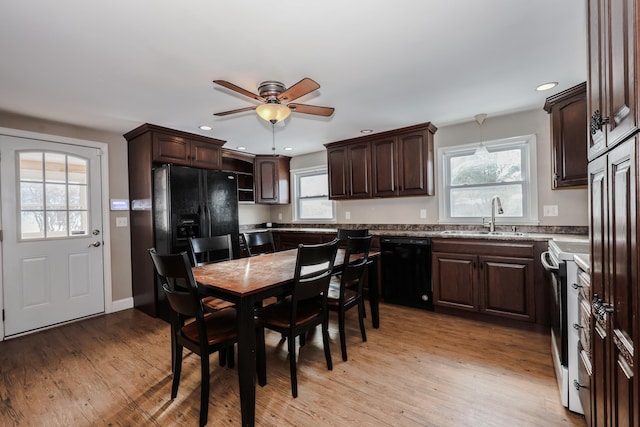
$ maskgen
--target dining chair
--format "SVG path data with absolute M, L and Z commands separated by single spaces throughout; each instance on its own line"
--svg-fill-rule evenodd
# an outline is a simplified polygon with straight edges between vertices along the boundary
M 233 307 L 219 310 L 214 313 L 205 313 L 191 267 L 189 258 L 186 252 L 178 254 L 160 255 L 153 248 L 149 250 L 156 272 L 161 279 L 164 292 L 171 308 L 172 353 L 173 375 L 171 398 L 175 400 L 180 382 L 183 352 L 183 347 L 200 356 L 201 376 L 200 419 L 200 426 L 207 424 L 210 382 L 209 365 L 209 355 L 224 349 L 232 356 L 233 346 L 237 342 L 236 317 L 236 311 Z
M 189 245 L 189 251 L 191 258 L 192 266 L 200 266 L 216 262 L 219 262 L 233 259 L 233 248 L 230 234 L 197 238 L 191 237 L 188 239 Z M 216 311 L 224 308 L 233 307 L 234 303 L 217 298 L 208 296 L 203 298 L 203 304 L 206 311 Z
M 358 316 L 361 334 L 363 342 L 366 342 L 366 333 L 364 323 L 364 308 L 363 285 L 365 273 L 369 262 L 369 253 L 373 236 L 370 235 L 365 237 L 347 237 L 348 243 L 345 253 L 344 264 L 339 276 L 332 276 L 328 293 L 328 310 L 338 312 L 339 331 L 342 357 L 343 361 L 347 361 L 347 357 L 345 323 L 346 312 L 353 307 L 358 307 Z M 349 261 L 354 254 L 359 257 L 351 262 Z
M 249 256 L 255 256 L 275 252 L 275 244 L 271 230 L 267 230 L 265 231 L 247 233 L 243 233 L 247 252 L 248 252 Z
M 258 327 L 266 328 L 279 332 L 287 338 L 289 355 L 292 394 L 295 399 L 298 394 L 297 383 L 296 350 L 295 338 L 303 335 L 318 325 L 322 325 L 322 335 L 325 357 L 328 371 L 333 369 L 329 344 L 327 297 L 329 284 L 338 247 L 338 239 L 327 243 L 311 245 L 300 244 L 298 248 L 294 276 L 294 284 L 292 294 L 283 299 L 261 308 L 256 309 L 256 320 Z

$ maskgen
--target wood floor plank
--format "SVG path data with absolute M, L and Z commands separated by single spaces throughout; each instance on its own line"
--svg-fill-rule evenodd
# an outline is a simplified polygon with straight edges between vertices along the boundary
M 287 349 L 277 334 L 267 332 L 267 386 L 256 388 L 256 425 L 261 426 L 469 426 L 584 426 L 584 419 L 561 406 L 550 354 L 550 339 L 548 335 L 469 320 L 395 305 L 381 304 L 381 329 L 372 329 L 367 318 L 367 342 L 362 343 L 354 312 L 347 317 L 348 363 L 341 360 L 336 318 L 331 317 L 330 332 L 334 370 L 326 370 L 320 333 L 313 333 L 298 354 L 299 398 L 291 397 Z M 171 379 L 168 324 L 133 309 L 85 320 L 0 343 L 0 426 L 194 426 L 198 423 L 200 386 L 199 357 L 185 353 L 182 378 L 177 398 L 170 400 Z M 217 357 L 211 356 L 211 394 L 209 402 L 209 426 L 236 426 L 240 424 L 240 414 L 237 370 L 218 366 Z

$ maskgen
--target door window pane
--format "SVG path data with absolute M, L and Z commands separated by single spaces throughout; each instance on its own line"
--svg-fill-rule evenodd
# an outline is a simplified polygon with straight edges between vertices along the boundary
M 20 211 L 20 239 L 26 239 L 59 238 L 73 236 L 87 236 L 89 228 L 88 160 L 86 159 L 55 152 L 31 151 L 18 152 L 20 199 L 18 204 Z

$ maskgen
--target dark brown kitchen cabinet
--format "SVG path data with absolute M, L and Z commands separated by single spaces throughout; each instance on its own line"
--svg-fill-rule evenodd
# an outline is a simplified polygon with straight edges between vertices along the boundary
M 222 154 L 222 170 L 236 173 L 238 185 L 238 199 L 239 203 L 255 203 L 254 168 L 254 155 L 232 150 L 223 149 Z
M 170 133 L 158 131 L 154 131 L 152 136 L 153 142 L 153 161 L 160 163 L 168 163 L 210 169 L 221 169 L 221 147 L 224 141 L 214 140 L 207 138 L 203 140 L 194 139 L 194 137 L 185 137 L 183 134 L 175 132 Z
M 529 322 L 536 322 L 536 299 L 534 273 L 534 258 L 535 250 L 533 242 L 515 243 L 476 241 L 441 240 L 433 239 L 432 265 L 434 305 Z
M 285 156 L 276 156 L 256 155 L 254 162 L 256 194 L 255 202 L 263 204 L 288 204 L 290 199 L 289 192 L 289 170 L 290 158 Z
M 587 116 L 586 83 L 583 83 L 547 98 L 543 109 L 550 114 L 551 126 L 552 161 L 552 185 L 553 189 L 587 185 L 587 147 L 585 143 L 587 139 Z
M 155 284 L 155 272 L 147 250 L 155 245 L 154 230 L 154 222 L 152 206 L 153 185 L 152 181 L 154 164 L 165 163 L 196 166 L 201 168 L 216 169 L 221 168 L 221 146 L 226 142 L 150 124 L 144 124 L 124 135 L 128 143 L 129 198 L 131 202 L 130 223 L 132 274 L 132 290 L 135 307 L 152 316 L 158 316 L 158 288 Z
M 638 255 L 637 243 L 638 237 L 637 199 L 638 195 L 637 174 L 639 136 L 636 135 L 590 163 L 589 169 L 591 248 L 592 329 L 591 333 L 592 351 L 592 426 L 640 425 L 640 382 L 637 371 L 640 361 L 639 351 L 634 347 L 640 340 L 640 292 L 638 284 Z
M 434 157 L 433 136 L 437 128 L 430 123 L 423 124 L 353 139 L 326 144 L 327 152 L 330 193 L 330 199 L 354 198 L 358 199 L 376 197 L 392 197 L 426 195 L 434 195 Z
M 588 88 L 587 95 L 589 107 L 589 160 L 595 159 L 609 148 L 623 141 L 638 130 L 638 111 L 637 62 L 637 47 L 640 41 L 637 24 L 639 18 L 638 0 L 588 0 L 587 22 L 588 26 Z

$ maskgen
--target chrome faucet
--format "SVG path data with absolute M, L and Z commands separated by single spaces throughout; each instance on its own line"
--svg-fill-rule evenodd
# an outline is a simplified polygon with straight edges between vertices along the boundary
M 482 225 L 486 227 L 488 226 L 491 232 L 495 232 L 495 224 L 496 204 L 497 206 L 497 214 L 503 214 L 504 212 L 502 207 L 500 198 L 497 195 L 492 197 L 491 202 L 491 219 L 489 223 L 486 223 L 482 218 Z

